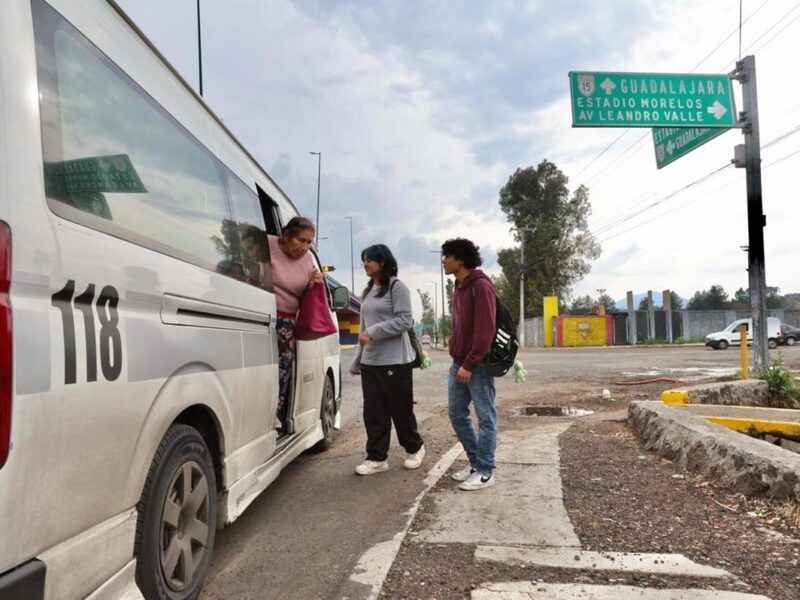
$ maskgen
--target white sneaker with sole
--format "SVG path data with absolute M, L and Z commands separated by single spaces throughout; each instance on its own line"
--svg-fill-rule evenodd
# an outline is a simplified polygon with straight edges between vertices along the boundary
M 403 466 L 406 469 L 412 470 L 420 467 L 423 460 L 425 456 L 425 448 L 423 444 L 416 453 L 408 454 L 408 458 L 404 461 Z
M 468 464 L 460 470 L 452 474 L 451 473 L 451 478 L 456 481 L 462 482 L 467 480 L 476 471 Z
M 362 464 L 358 465 L 355 469 L 356 474 L 361 475 L 370 475 L 387 471 L 389 466 L 387 461 L 379 461 L 365 460 Z
M 458 486 L 460 490 L 470 491 L 479 490 L 494 485 L 495 479 L 493 475 L 487 476 L 482 476 L 480 473 L 474 472 L 470 477 Z

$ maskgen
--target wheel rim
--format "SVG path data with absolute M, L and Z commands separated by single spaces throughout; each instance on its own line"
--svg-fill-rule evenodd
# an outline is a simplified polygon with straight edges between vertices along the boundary
M 335 401 L 332 387 L 326 378 L 326 383 L 324 387 L 322 413 L 321 417 L 324 436 L 328 439 L 332 432 L 335 415 Z
M 786 344 L 790 346 L 796 345 L 795 344 L 795 339 L 791 337 L 789 337 L 788 339 L 787 337 Z
M 170 481 L 161 519 L 159 552 L 163 578 L 173 591 L 182 591 L 190 586 L 206 552 L 210 533 L 209 522 L 209 492 L 208 481 L 200 465 L 192 460 L 180 465 Z

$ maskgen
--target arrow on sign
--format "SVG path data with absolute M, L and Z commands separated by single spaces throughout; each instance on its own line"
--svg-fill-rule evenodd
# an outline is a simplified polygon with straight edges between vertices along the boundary
M 617 86 L 607 77 L 600 86 L 604 90 L 607 95 L 610 95 Z
M 728 110 L 717 100 L 715 100 L 711 107 L 707 108 L 707 112 L 713 114 L 719 120 Z
M 667 145 L 666 148 L 667 153 L 670 155 L 672 155 L 675 147 L 672 141 L 673 140 L 670 140 Z

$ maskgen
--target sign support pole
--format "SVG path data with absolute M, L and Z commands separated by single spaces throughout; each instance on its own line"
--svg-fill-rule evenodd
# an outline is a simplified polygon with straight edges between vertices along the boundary
M 763 228 L 767 225 L 762 205 L 761 167 L 755 58 L 752 54 L 737 62 L 733 77 L 739 80 L 742 86 L 744 112 L 740 115 L 745 139 L 745 158 L 748 220 L 748 267 L 750 306 L 753 325 L 754 369 L 761 370 L 768 367 L 768 333 L 766 309 L 766 284 Z

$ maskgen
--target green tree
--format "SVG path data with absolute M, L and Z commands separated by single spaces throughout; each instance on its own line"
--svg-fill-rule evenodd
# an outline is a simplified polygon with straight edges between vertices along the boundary
M 712 285 L 708 290 L 696 291 L 687 304 L 687 309 L 692 310 L 709 310 L 730 308 L 730 302 L 727 294 L 722 286 L 716 285 Z
M 579 296 L 573 299 L 566 310 L 567 314 L 575 315 L 584 314 L 591 314 L 595 302 L 588 294 L 583 296 Z
M 606 293 L 606 289 L 597 289 L 598 295 L 596 303 L 604 306 L 606 313 L 612 312 L 617 310 L 616 302 L 610 295 Z
M 420 321 L 423 325 L 423 329 L 432 335 L 433 331 L 434 319 L 435 319 L 431 296 L 428 292 L 422 292 L 421 290 L 417 289 L 423 307 L 422 317 Z
M 498 260 L 506 280 L 519 294 L 520 272 L 525 271 L 525 316 L 541 314 L 542 295 L 555 295 L 568 297 L 573 284 L 590 271 L 589 262 L 600 255 L 601 249 L 588 229 L 588 219 L 591 209 L 587 187 L 580 186 L 570 195 L 567 185 L 569 179 L 552 163 L 544 159 L 535 167 L 517 169 L 500 192 L 499 205 L 515 228 L 515 237 L 524 247 L 525 265 L 521 265 L 519 248 L 499 250 Z M 503 296 L 503 302 L 511 299 Z
M 786 308 L 786 298 L 780 294 L 780 288 L 773 286 L 766 286 L 766 307 L 770 309 Z M 736 308 L 749 309 L 750 303 L 749 288 L 745 289 L 740 287 L 734 294 L 734 302 Z

